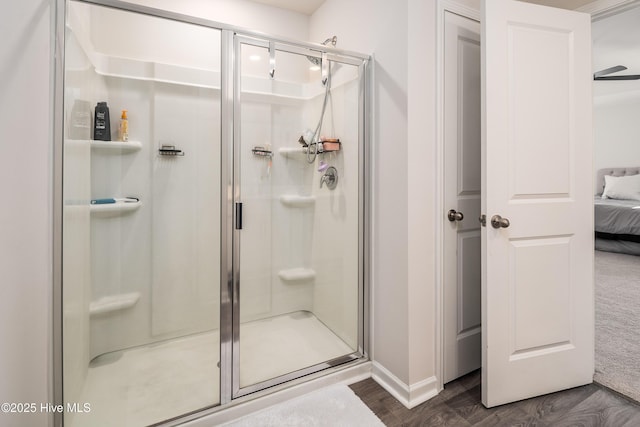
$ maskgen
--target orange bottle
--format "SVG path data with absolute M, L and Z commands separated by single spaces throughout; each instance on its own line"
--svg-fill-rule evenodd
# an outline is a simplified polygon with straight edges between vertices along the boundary
M 125 142 L 129 140 L 128 129 L 128 125 L 127 110 L 122 110 L 120 125 L 120 140 L 124 142 Z

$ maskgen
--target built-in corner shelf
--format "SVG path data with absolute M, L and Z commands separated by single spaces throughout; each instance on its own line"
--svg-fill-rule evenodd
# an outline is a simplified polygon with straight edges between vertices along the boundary
M 94 204 L 90 204 L 90 211 L 92 214 L 101 215 L 119 214 L 134 211 L 140 208 L 143 202 L 127 202 L 117 201 L 116 203 Z
M 91 148 L 101 152 L 118 153 L 129 153 L 133 152 L 138 151 L 142 148 L 142 143 L 139 141 L 104 141 L 91 140 Z
M 131 293 L 103 297 L 95 301 L 90 303 L 89 313 L 92 316 L 104 314 L 122 310 L 132 307 L 137 303 L 141 296 L 139 292 L 135 292 Z
M 308 196 L 290 195 L 286 194 L 280 196 L 280 202 L 284 205 L 288 207 L 295 208 L 301 208 L 313 206 L 315 204 L 316 196 Z
M 316 274 L 313 269 L 303 268 L 294 268 L 292 269 L 281 270 L 277 273 L 281 279 L 288 282 L 294 282 L 314 280 Z
M 306 148 L 304 147 L 298 146 L 300 147 L 282 147 L 278 149 L 279 154 L 287 158 L 303 159 L 306 155 Z

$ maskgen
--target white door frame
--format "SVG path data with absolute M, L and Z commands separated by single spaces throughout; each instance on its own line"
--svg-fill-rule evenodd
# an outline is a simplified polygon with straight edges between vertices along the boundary
M 444 164 L 444 35 L 444 18 L 445 12 L 453 13 L 473 20 L 480 21 L 480 10 L 466 6 L 454 0 L 437 0 L 436 73 L 436 154 L 435 159 L 436 181 L 436 221 L 435 225 L 436 249 L 435 254 L 436 302 L 435 306 L 436 318 L 436 331 L 435 368 L 438 392 L 443 389 L 444 367 L 444 258 L 442 255 L 444 248 L 444 175 L 445 171 Z M 592 21 L 622 12 L 639 4 L 640 0 L 597 0 L 575 10 L 577 11 L 591 14 Z

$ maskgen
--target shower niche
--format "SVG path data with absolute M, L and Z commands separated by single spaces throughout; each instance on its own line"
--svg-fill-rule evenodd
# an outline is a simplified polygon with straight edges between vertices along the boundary
M 219 24 L 123 3 L 116 8 L 72 0 L 68 5 L 65 41 L 63 216 L 62 353 L 63 402 L 91 402 L 91 413 L 64 414 L 64 426 L 150 425 L 220 405 L 322 370 L 331 371 L 364 360 L 365 250 L 365 93 L 368 57 L 311 44 L 286 42 Z M 71 108 L 78 99 L 92 105 L 106 101 L 110 108 L 113 141 L 76 140 L 68 137 Z M 130 142 L 117 141 L 119 110 L 128 110 Z M 323 150 L 318 142 L 340 139 L 339 151 Z M 327 169 L 333 168 L 339 176 L 334 189 L 328 187 Z M 91 201 L 114 198 L 117 202 L 96 204 Z

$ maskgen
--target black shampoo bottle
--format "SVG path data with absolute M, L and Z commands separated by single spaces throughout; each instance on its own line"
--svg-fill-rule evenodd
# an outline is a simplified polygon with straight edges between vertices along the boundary
M 111 131 L 110 124 L 109 109 L 106 102 L 98 102 L 95 108 L 94 125 L 94 140 L 111 141 Z

